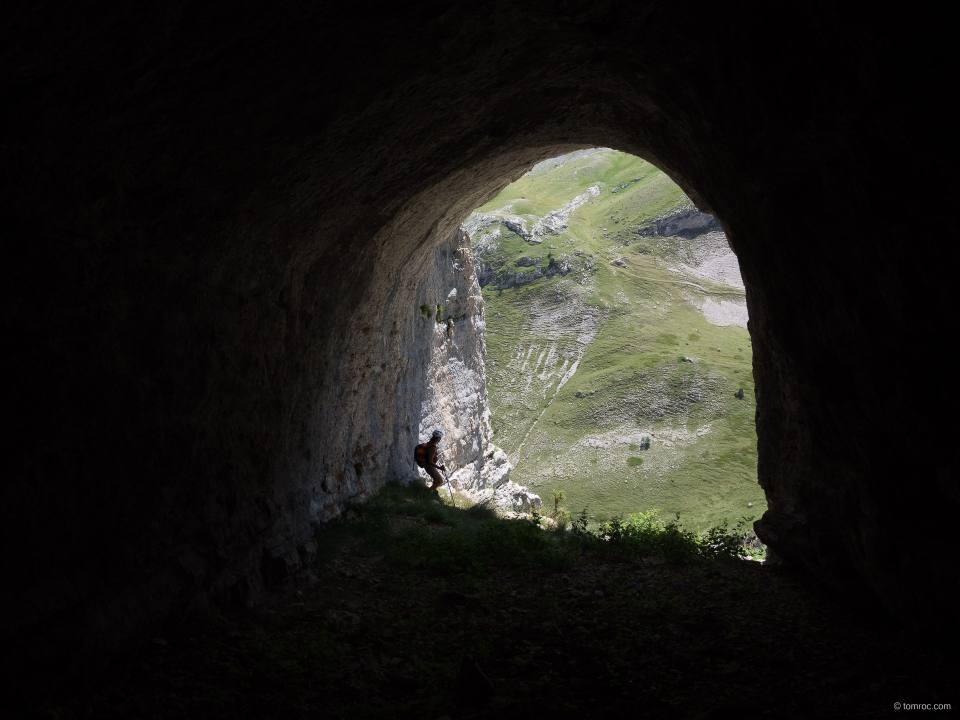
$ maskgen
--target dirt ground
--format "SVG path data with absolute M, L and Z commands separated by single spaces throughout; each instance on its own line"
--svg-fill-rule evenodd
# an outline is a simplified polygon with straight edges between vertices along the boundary
M 52 718 L 94 717 L 193 718 L 415 718 L 604 717 L 723 718 L 898 717 L 912 712 L 894 709 L 896 703 L 957 703 L 957 657 L 906 642 L 894 624 L 875 612 L 840 604 L 799 575 L 743 560 L 672 566 L 653 557 L 627 562 L 580 556 L 567 570 L 554 572 L 497 571 L 481 576 L 436 573 L 428 565 L 396 568 L 379 557 L 360 557 L 349 544 L 317 564 L 318 582 L 267 607 L 237 611 L 172 629 L 142 645 L 137 653 L 94 680 L 49 693 L 37 690 L 21 705 L 22 716 Z M 400 521 L 441 535 L 445 529 L 416 517 Z M 931 717 L 948 717 L 951 711 L 929 711 Z

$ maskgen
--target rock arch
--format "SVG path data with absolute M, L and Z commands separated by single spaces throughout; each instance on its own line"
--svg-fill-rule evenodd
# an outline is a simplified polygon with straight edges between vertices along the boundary
M 163 619 L 227 598 L 249 602 L 296 572 L 308 555 L 316 506 L 372 491 L 386 478 L 395 428 L 406 418 L 394 391 L 406 357 L 404 328 L 418 318 L 412 294 L 419 266 L 470 211 L 540 160 L 582 147 L 609 146 L 642 156 L 668 171 L 700 206 L 720 218 L 740 261 L 750 306 L 757 388 L 760 477 L 772 507 L 757 529 L 779 555 L 852 597 L 874 597 L 914 629 L 942 621 L 954 606 L 946 591 L 957 579 L 948 541 L 958 506 L 952 392 L 922 382 L 931 376 L 953 274 L 945 231 L 930 215 L 948 204 L 948 134 L 915 73 L 932 82 L 945 72 L 936 35 L 948 26 L 803 4 L 790 20 L 685 0 L 680 2 L 451 5 L 421 1 L 388 11 L 306 3 L 265 9 L 213 3 L 189 12 L 161 3 L 131 15 L 118 5 L 95 14 L 16 14 L 7 23 L 0 100 L 8 111 L 3 124 L 4 330 L 9 428 L 1 499 L 8 573 L 3 594 L 3 632 L 30 660 L 74 667 L 111 656 Z M 925 540 L 906 542 L 903 529 L 923 517 Z

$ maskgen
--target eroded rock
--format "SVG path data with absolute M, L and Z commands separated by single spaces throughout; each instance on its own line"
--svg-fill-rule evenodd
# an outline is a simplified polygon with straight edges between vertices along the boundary
M 467 490 L 495 487 L 507 481 L 511 466 L 504 452 L 492 443 L 485 366 L 485 328 L 484 307 L 474 267 L 469 235 L 461 227 L 434 251 L 420 273 L 415 302 L 418 307 L 429 307 L 433 312 L 433 318 L 421 313 L 420 323 L 413 323 L 407 347 L 409 359 L 399 388 L 397 403 L 400 432 L 393 448 L 389 473 L 401 480 L 428 479 L 427 473 L 413 463 L 413 448 L 430 437 L 435 428 L 445 433 L 438 449 L 453 488 Z M 415 433 L 403 430 L 415 428 Z
M 700 211 L 695 208 L 685 208 L 656 219 L 654 222 L 640 228 L 636 233 L 641 236 L 654 236 L 667 237 L 677 235 L 682 235 L 688 237 L 694 237 L 715 230 L 721 229 L 720 224 L 714 216 Z

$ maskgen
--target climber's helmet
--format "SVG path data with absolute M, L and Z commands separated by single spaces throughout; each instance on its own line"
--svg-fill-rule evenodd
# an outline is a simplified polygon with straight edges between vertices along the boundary
M 432 439 L 437 440 L 438 440 L 443 437 L 443 434 L 441 430 L 437 429 L 436 431 L 435 429 L 432 435 Z

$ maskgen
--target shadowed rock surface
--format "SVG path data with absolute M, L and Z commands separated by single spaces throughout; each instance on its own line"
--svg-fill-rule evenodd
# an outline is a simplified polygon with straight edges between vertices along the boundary
M 405 326 L 420 321 L 416 295 L 419 269 L 470 212 L 539 161 L 581 148 L 608 146 L 646 158 L 668 172 L 703 211 L 717 217 L 738 256 L 749 305 L 756 380 L 759 475 L 771 508 L 756 530 L 776 553 L 856 601 L 876 598 L 912 630 L 955 633 L 953 533 L 957 511 L 955 392 L 921 390 L 952 294 L 953 265 L 943 262 L 945 235 L 914 232 L 916 216 L 950 202 L 952 134 L 927 88 L 946 80 L 946 21 L 803 4 L 789 18 L 688 0 L 679 2 L 447 5 L 417 1 L 377 13 L 361 4 L 185 7 L 165 3 L 58 9 L 35 6 L 5 16 L 0 55 L 4 337 L 6 427 L 1 498 L 5 579 L 0 602 L 4 648 L 19 672 L 53 664 L 72 672 L 94 669 L 166 620 L 221 602 L 252 603 L 294 578 L 311 551 L 311 524 L 324 519 L 310 504 L 323 483 L 333 505 L 382 485 L 404 412 L 397 391 L 403 373 Z M 922 522 L 922 541 L 904 541 L 903 527 Z

